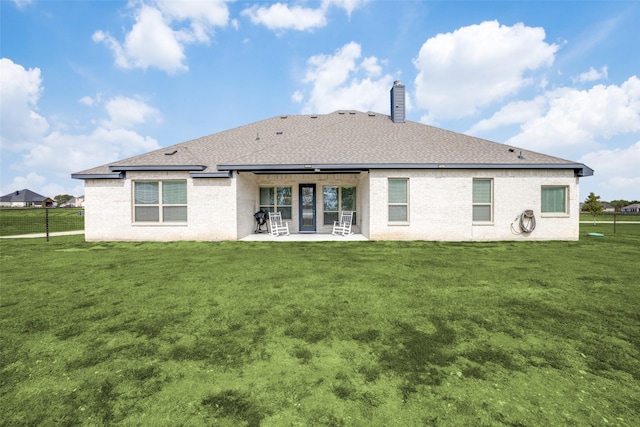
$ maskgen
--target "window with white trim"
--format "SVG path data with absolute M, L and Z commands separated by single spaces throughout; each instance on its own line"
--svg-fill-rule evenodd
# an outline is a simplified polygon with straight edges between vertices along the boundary
M 472 202 L 473 207 L 472 220 L 474 223 L 481 222 L 489 223 L 493 221 L 493 189 L 492 191 L 493 183 L 493 179 L 473 179 Z
M 541 214 L 568 214 L 568 186 L 541 186 Z
M 165 181 L 134 181 L 133 185 L 134 193 L 134 222 L 145 223 L 183 223 L 187 222 L 187 184 L 186 180 L 169 180 Z
M 408 204 L 409 197 L 408 196 L 409 189 L 408 184 L 409 180 L 406 178 L 388 178 L 388 221 L 391 223 L 406 223 L 409 221 L 408 214 L 409 213 Z
M 323 186 L 323 211 L 324 225 L 333 225 L 334 221 L 339 221 L 339 213 L 343 211 L 350 211 L 354 212 L 352 220 L 352 224 L 356 223 L 356 186 Z
M 260 209 L 269 212 L 280 212 L 282 216 L 282 219 L 292 219 L 292 187 L 260 187 Z

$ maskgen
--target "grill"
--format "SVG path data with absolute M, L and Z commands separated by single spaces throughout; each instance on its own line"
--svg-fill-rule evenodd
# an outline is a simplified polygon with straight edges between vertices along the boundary
M 256 221 L 256 228 L 254 232 L 255 233 L 263 233 L 262 226 L 267 223 L 267 219 L 268 215 L 266 211 L 260 210 L 254 214 L 254 217 Z M 269 231 L 267 230 L 269 229 L 265 230 L 264 231 Z

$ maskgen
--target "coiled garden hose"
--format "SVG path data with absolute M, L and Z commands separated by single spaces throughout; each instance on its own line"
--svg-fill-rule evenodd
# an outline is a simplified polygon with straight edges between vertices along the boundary
M 525 233 L 530 233 L 535 230 L 536 225 L 536 221 L 535 216 L 533 210 L 525 210 L 520 214 L 519 223 L 521 231 Z

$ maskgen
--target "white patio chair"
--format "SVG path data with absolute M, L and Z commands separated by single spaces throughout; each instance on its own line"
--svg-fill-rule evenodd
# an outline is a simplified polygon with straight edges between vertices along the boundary
M 353 211 L 342 211 L 339 221 L 334 221 L 333 229 L 332 234 L 337 235 L 347 236 L 353 234 L 351 230 L 352 223 L 353 217 Z
M 269 219 L 270 223 L 269 234 L 273 236 L 277 236 L 284 235 L 288 236 L 290 234 L 288 224 L 282 220 L 281 212 L 269 212 Z

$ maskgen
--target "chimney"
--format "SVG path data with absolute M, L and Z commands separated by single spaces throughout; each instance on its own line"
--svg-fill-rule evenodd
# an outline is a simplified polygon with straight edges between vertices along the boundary
M 399 80 L 395 80 L 390 92 L 391 102 L 391 118 L 394 123 L 404 123 L 405 119 L 405 87 Z

